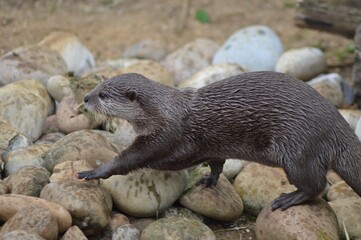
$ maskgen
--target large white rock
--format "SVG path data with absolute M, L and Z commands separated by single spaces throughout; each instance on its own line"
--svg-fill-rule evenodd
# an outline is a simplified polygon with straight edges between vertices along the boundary
M 214 56 L 212 64 L 229 63 L 236 63 L 243 67 L 245 70 L 250 71 L 275 70 L 276 63 L 279 57 L 283 52 L 283 46 L 281 41 L 275 32 L 271 29 L 265 26 L 260 25 L 256 25 L 241 29 L 231 35 Z
M 5 86 L 0 89 L 0 118 L 20 131 L 20 132 L 33 141 L 37 140 L 41 134 L 45 124 L 47 116 L 54 111 L 54 105 L 44 86 L 38 80 L 23 80 Z
M 115 175 L 107 179 L 101 181 L 101 185 L 111 193 L 114 203 L 118 208 L 132 216 L 141 217 L 146 217 L 155 215 L 156 213 L 164 210 L 173 204 L 180 196 L 185 188 L 187 180 L 187 171 L 161 171 L 150 169 L 143 169 L 126 175 Z
M 277 63 L 276 67 L 276 71 L 288 74 L 305 81 L 310 79 L 325 71 L 326 69 L 326 60 L 324 54 L 320 49 L 311 47 L 305 47 L 307 48 L 293 49 L 289 50 L 282 54 Z
M 75 34 L 68 32 L 58 31 L 52 33 L 43 39 L 38 45 L 42 46 L 46 46 L 58 52 L 62 56 L 66 63 L 69 72 L 73 72 L 75 75 L 79 75 L 94 68 L 95 66 L 95 62 L 92 54 L 80 41 Z

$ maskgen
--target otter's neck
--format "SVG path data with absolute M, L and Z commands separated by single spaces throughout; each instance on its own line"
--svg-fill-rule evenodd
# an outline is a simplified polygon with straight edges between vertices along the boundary
M 146 135 L 157 132 L 163 131 L 170 127 L 174 130 L 181 127 L 183 119 L 187 116 L 189 103 L 194 93 L 192 90 L 182 90 L 170 87 L 166 87 L 166 91 L 162 91 L 158 93 L 151 92 L 151 96 L 146 97 L 146 102 L 140 103 L 142 110 L 141 114 L 135 119 L 130 122 L 138 135 Z

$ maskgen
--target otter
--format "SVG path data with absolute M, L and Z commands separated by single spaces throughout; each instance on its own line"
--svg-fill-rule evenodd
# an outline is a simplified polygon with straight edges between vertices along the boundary
M 280 209 L 284 210 L 292 206 L 302 204 L 309 200 L 318 197 L 325 187 L 327 170 L 332 169 L 337 173 L 361 196 L 361 142 L 335 107 L 310 86 L 299 80 L 281 73 L 271 72 L 250 72 L 219 81 L 199 89 L 179 89 L 163 85 L 138 74 L 128 73 L 105 80 L 84 97 L 85 106 L 88 110 L 109 116 L 120 117 L 130 122 L 139 135 L 131 145 L 108 163 L 92 171 L 79 172 L 75 175 L 81 179 L 92 179 L 107 178 L 116 174 L 125 174 L 141 168 L 150 168 L 162 170 L 178 170 L 190 167 L 207 161 L 212 171 L 197 183 L 208 187 L 216 184 L 226 159 L 231 158 L 245 159 L 270 166 L 283 168 L 291 184 L 297 187 L 296 191 L 283 194 L 272 203 L 272 210 Z

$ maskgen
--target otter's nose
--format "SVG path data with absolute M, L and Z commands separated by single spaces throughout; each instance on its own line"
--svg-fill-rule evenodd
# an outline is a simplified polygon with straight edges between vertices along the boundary
M 89 94 L 86 94 L 84 97 L 84 103 L 87 103 L 88 102 L 90 98 Z

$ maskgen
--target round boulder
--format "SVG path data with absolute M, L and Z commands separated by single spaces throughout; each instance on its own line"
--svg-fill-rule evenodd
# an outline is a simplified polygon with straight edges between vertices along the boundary
M 146 217 L 155 215 L 156 213 L 164 210 L 173 204 L 180 196 L 185 188 L 187 177 L 187 171 L 162 171 L 150 169 L 143 169 L 126 175 L 115 175 L 107 179 L 101 181 L 101 185 L 111 193 L 114 203 L 118 208 L 132 216 L 139 217 Z
M 182 217 L 169 217 L 160 219 L 150 224 L 147 228 L 142 231 L 141 235 L 140 240 L 156 239 L 169 240 L 182 240 L 186 239 L 191 240 L 216 240 L 215 236 L 211 229 L 210 229 L 204 224 L 200 222 L 195 220 Z
M 245 166 L 243 170 L 239 173 L 235 180 L 233 185 L 238 193 L 242 199 L 244 204 L 244 210 L 252 215 L 257 216 L 262 209 L 269 203 L 273 200 L 278 197 L 285 192 L 293 192 L 296 188 L 288 182 L 286 175 L 282 169 L 278 168 L 274 168 L 251 162 Z
M 62 182 L 52 182 L 45 186 L 41 192 L 40 197 L 49 201 L 59 204 L 68 210 L 72 216 L 74 224 L 84 231 L 87 234 L 94 234 L 105 228 L 109 224 L 112 205 L 112 200 L 110 194 L 104 189 L 98 185 L 86 182 L 74 181 L 66 181 Z
M 296 240 L 300 239 L 315 240 L 322 239 L 339 240 L 339 235 L 337 218 L 334 212 L 327 202 L 321 199 L 317 199 L 301 205 L 291 207 L 284 211 L 277 209 L 279 210 L 272 211 L 271 204 L 268 204 L 257 217 L 256 226 L 256 235 L 258 240 L 266 240 L 270 239 L 285 240 Z

